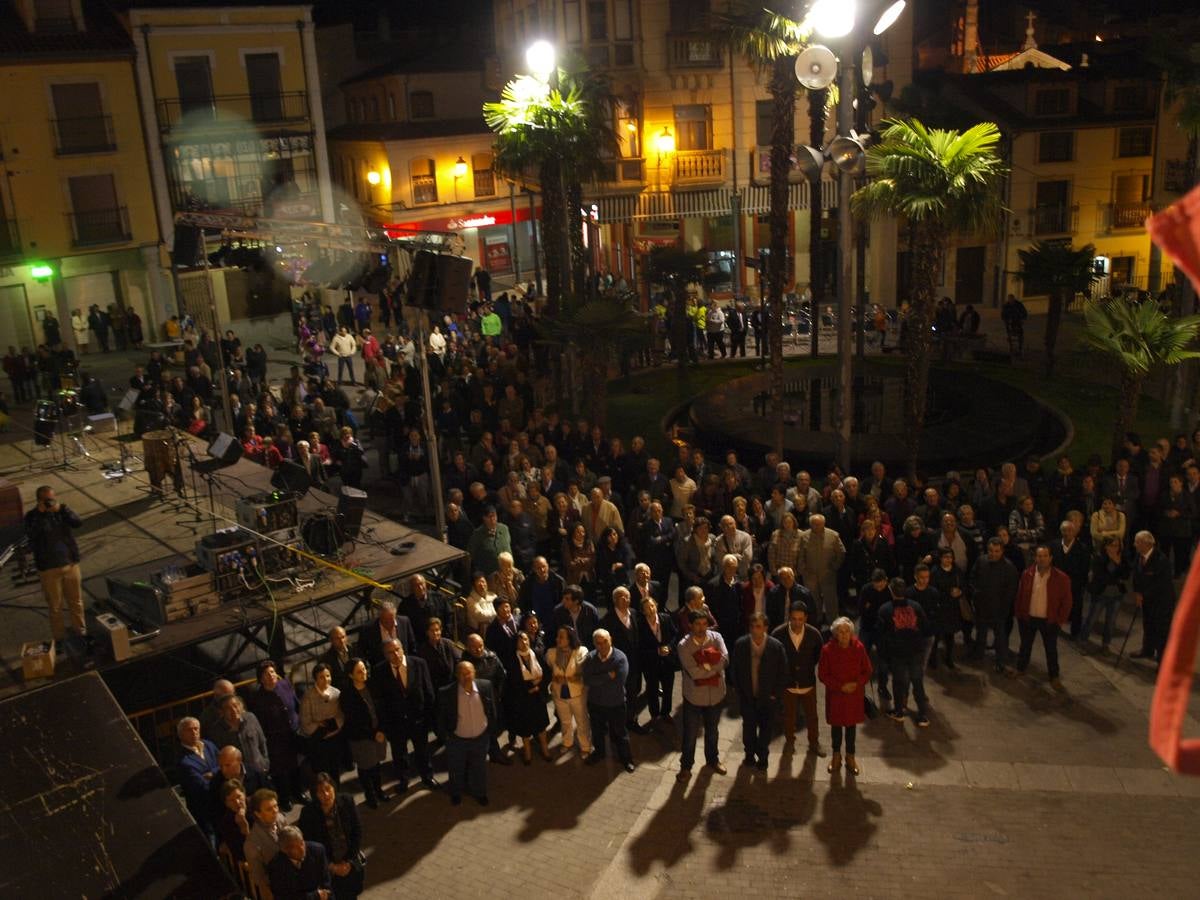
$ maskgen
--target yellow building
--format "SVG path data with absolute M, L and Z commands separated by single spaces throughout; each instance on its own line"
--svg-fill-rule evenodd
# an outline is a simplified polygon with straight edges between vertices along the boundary
M 172 213 L 181 210 L 228 210 L 246 214 L 334 222 L 335 213 L 330 181 L 311 9 L 306 5 L 132 8 L 127 15 L 137 52 L 137 79 L 146 130 L 152 144 L 151 167 L 156 188 L 160 224 L 165 234 L 173 233 Z
M 499 70 L 507 76 L 525 70 L 524 51 L 536 38 L 550 39 L 561 55 L 574 54 L 607 75 L 617 100 L 611 125 L 622 139 L 620 159 L 614 159 L 607 182 L 585 190 L 597 208 L 603 265 L 615 274 L 629 276 L 652 245 L 680 241 L 689 249 L 709 251 L 716 280 L 738 276 L 742 287 L 755 284 L 755 272 L 738 268 L 734 261 L 754 256 L 768 245 L 768 154 L 771 116 L 765 77 L 709 40 L 706 30 L 709 14 L 724 4 L 702 0 L 498 0 L 495 4 Z M 883 35 L 873 41 L 876 59 L 888 61 L 875 67 L 874 84 L 890 81 L 895 94 L 911 79 L 911 8 Z M 872 225 L 866 283 L 873 299 L 894 302 L 895 228 L 890 222 Z M 802 291 L 809 283 L 809 190 L 797 174 L 790 192 L 790 250 L 795 264 L 788 285 Z M 836 238 L 837 177 L 827 170 L 822 193 L 824 252 L 831 255 Z M 796 142 L 806 144 L 809 132 L 806 90 L 797 84 Z M 882 102 L 871 117 L 877 121 L 886 111 Z M 832 119 L 826 129 L 826 142 L 834 136 Z
M 148 336 L 171 297 L 169 279 L 160 264 L 160 230 L 156 219 L 133 71 L 133 45 L 119 22 L 98 5 L 82 6 L 78 0 L 18 0 L 0 10 L 0 345 L 34 345 L 45 340 L 40 323 L 47 312 L 58 317 L 64 344 L 76 346 L 70 323 L 70 310 L 112 305 L 137 311 Z

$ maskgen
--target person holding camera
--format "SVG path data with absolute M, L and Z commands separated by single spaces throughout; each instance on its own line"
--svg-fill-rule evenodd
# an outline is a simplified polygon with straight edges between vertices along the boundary
M 53 638 L 61 642 L 66 635 L 62 614 L 62 603 L 65 595 L 68 604 L 72 627 L 82 639 L 86 633 L 83 602 L 81 593 L 80 554 L 72 530 L 83 525 L 80 517 L 66 506 L 58 503 L 53 487 L 42 485 L 36 490 L 37 506 L 25 516 L 25 531 L 32 550 L 48 607 Z

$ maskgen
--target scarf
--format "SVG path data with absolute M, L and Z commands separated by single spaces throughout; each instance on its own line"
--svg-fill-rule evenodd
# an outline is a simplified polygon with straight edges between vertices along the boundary
M 541 680 L 542 674 L 542 670 L 535 655 L 532 651 L 527 654 L 518 654 L 518 661 L 521 667 L 522 679 L 528 682 L 537 682 Z

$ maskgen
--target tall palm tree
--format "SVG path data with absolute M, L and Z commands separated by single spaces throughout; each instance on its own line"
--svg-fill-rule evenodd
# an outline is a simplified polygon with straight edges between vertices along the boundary
M 1089 244 L 1075 250 L 1069 242 L 1037 241 L 1032 248 L 1018 250 L 1022 268 L 1017 276 L 1024 282 L 1028 293 L 1046 291 L 1049 296 L 1044 344 L 1045 348 L 1045 378 L 1050 379 L 1054 373 L 1056 343 L 1064 309 L 1078 293 L 1088 293 L 1098 278 L 1094 266 L 1096 251 L 1094 245 Z
M 871 180 L 850 198 L 855 214 L 870 217 L 896 216 L 907 220 L 912 261 L 912 290 L 905 349 L 907 358 L 904 399 L 905 441 L 910 475 L 915 475 L 926 404 L 930 361 L 930 329 L 936 290 L 946 259 L 950 239 L 955 233 L 982 234 L 997 230 L 1001 209 L 1000 181 L 1005 168 L 996 150 L 1001 135 L 995 123 L 981 123 L 962 132 L 927 128 L 917 119 L 884 121 L 880 142 L 867 150 L 867 172 Z
M 724 13 L 714 17 L 714 39 L 740 53 L 759 76 L 767 78 L 767 89 L 772 101 L 769 198 L 769 266 L 766 274 L 770 392 L 773 419 L 772 444 L 776 452 L 782 453 L 784 425 L 783 412 L 783 293 L 788 257 L 788 205 L 789 179 L 795 142 L 795 110 L 797 86 L 794 70 L 795 57 L 806 46 L 809 35 L 806 25 L 750 2 L 736 2 Z
M 1121 451 L 1125 435 L 1136 419 L 1143 383 L 1151 371 L 1157 366 L 1174 366 L 1186 360 L 1200 357 L 1200 351 L 1190 349 L 1200 333 L 1200 315 L 1175 318 L 1166 316 L 1151 302 L 1137 304 L 1119 299 L 1112 299 L 1104 303 L 1090 304 L 1085 308 L 1084 342 L 1104 354 L 1121 372 L 1120 402 L 1113 427 L 1112 458 L 1116 459 Z

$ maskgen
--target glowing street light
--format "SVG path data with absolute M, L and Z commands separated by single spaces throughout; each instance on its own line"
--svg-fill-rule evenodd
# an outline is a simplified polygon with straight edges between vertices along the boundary
M 537 40 L 527 48 L 525 56 L 527 66 L 530 72 L 542 82 L 548 81 L 556 68 L 556 52 L 554 46 L 546 40 Z
M 372 186 L 376 186 L 380 184 L 382 179 L 381 174 L 375 170 L 367 171 L 366 178 L 367 182 Z
M 886 8 L 877 21 L 873 29 L 873 34 L 877 36 L 880 35 L 894 24 L 906 7 L 906 0 L 896 0 L 891 5 Z
M 808 20 L 817 34 L 824 38 L 838 38 L 846 36 L 853 30 L 855 24 L 856 4 L 855 0 L 817 0 L 808 15 Z
M 468 167 L 466 162 L 460 154 L 454 165 L 453 172 L 455 178 L 463 178 L 467 173 Z

